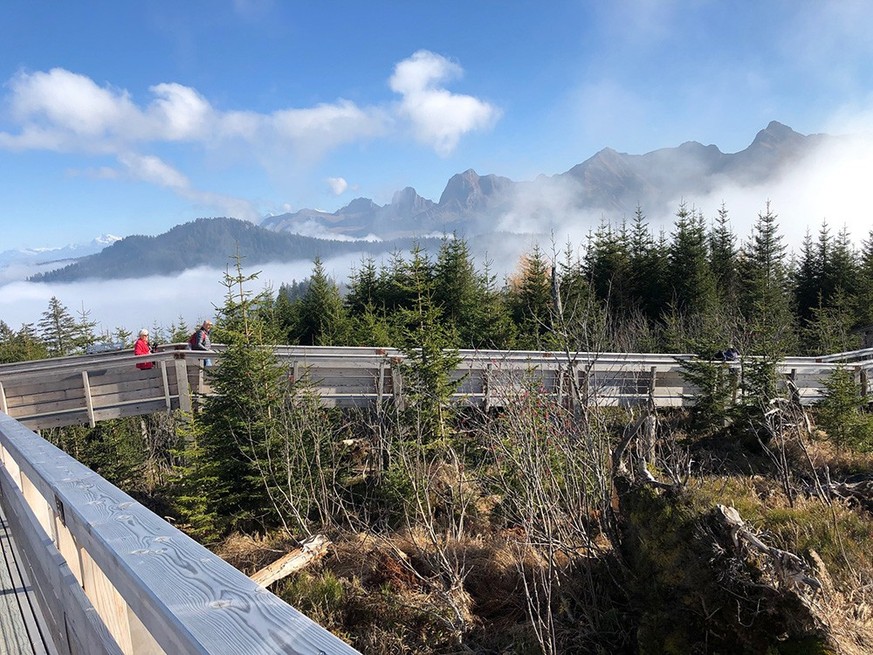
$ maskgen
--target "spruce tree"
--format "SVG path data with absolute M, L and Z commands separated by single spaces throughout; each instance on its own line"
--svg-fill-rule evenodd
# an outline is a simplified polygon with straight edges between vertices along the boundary
M 42 317 L 38 323 L 39 335 L 45 344 L 50 357 L 58 357 L 72 354 L 78 349 L 82 347 L 82 329 L 75 319 L 57 297 L 51 296 L 47 310 L 42 313 Z
M 297 320 L 298 342 L 303 345 L 346 345 L 348 337 L 348 321 L 338 287 L 327 275 L 320 259 L 316 257 L 308 288 L 300 303 Z
M 420 248 L 414 247 L 402 278 L 404 296 L 412 300 L 413 306 L 399 311 L 398 318 L 401 326 L 400 343 L 406 357 L 403 367 L 403 395 L 406 405 L 404 409 L 407 425 L 417 425 L 418 437 L 428 442 L 446 437 L 450 411 L 450 398 L 458 383 L 451 375 L 460 360 L 456 349 L 457 335 L 452 325 L 443 320 L 442 310 L 434 301 L 434 280 L 428 259 Z
M 477 308 L 482 302 L 484 294 L 465 239 L 454 238 L 444 239 L 439 250 L 434 270 L 433 289 L 433 300 L 441 309 L 443 317 L 457 332 L 460 345 L 468 348 L 475 347 L 479 341 L 478 330 L 480 326 L 476 320 Z
M 39 338 L 35 331 L 33 324 L 23 324 L 18 331 L 14 331 L 4 322 L 0 320 L 0 364 L 5 363 L 43 359 L 49 356 L 45 342 Z
M 629 239 L 626 229 L 615 230 L 610 224 L 603 222 L 595 233 L 589 237 L 584 260 L 585 270 L 591 288 L 598 300 L 607 305 L 612 312 L 621 315 L 629 306 L 627 294 L 629 286 Z
M 360 316 L 365 312 L 379 307 L 384 304 L 384 299 L 380 289 L 379 274 L 374 259 L 370 257 L 363 260 L 359 269 L 353 271 L 350 277 L 348 293 L 345 298 L 345 304 L 351 316 Z
M 864 327 L 873 325 L 873 230 L 871 230 L 866 239 L 862 241 L 858 264 L 856 285 L 857 289 L 854 302 L 855 315 L 857 324 Z
M 663 240 L 656 241 L 650 231 L 642 210 L 638 207 L 630 230 L 629 249 L 629 294 L 632 303 L 652 324 L 659 319 L 670 298 L 667 292 L 667 253 Z
M 794 271 L 794 301 L 797 315 L 802 325 L 811 319 L 815 309 L 821 305 L 821 284 L 822 268 L 818 252 L 813 243 L 810 233 L 808 229 L 802 243 L 799 259 L 796 264 Z
M 709 235 L 710 266 L 716 289 L 716 296 L 720 305 L 735 307 L 738 296 L 738 251 L 736 243 L 736 237 L 731 228 L 727 209 L 722 203 Z
M 684 202 L 680 206 L 676 216 L 672 238 L 668 253 L 668 278 L 671 282 L 672 300 L 677 311 L 684 315 L 705 315 L 712 309 L 715 301 L 715 285 L 709 261 L 709 255 L 706 231 L 702 215 L 693 210 L 688 210 Z
M 476 327 L 476 338 L 472 345 L 476 348 L 497 349 L 514 349 L 517 333 L 508 304 L 508 299 L 502 289 L 498 288 L 496 275 L 491 272 L 491 262 L 486 258 L 479 279 L 479 286 L 481 293 L 479 301 L 474 309 L 474 319 Z
M 746 332 L 743 336 L 744 344 L 741 351 L 751 354 L 760 354 L 778 358 L 796 349 L 795 326 L 791 310 L 789 276 L 785 261 L 785 249 L 776 216 L 767 201 L 764 211 L 758 214 L 751 236 L 741 251 L 739 271 L 740 275 L 740 309 L 745 320 Z
M 218 339 L 226 346 L 217 365 L 206 371 L 214 393 L 202 399 L 201 409 L 195 416 L 194 429 L 186 454 L 187 465 L 180 483 L 179 503 L 193 534 L 204 540 L 216 539 L 233 530 L 262 529 L 278 520 L 270 511 L 268 479 L 264 472 L 263 459 L 271 441 L 281 438 L 282 416 L 288 382 L 286 372 L 278 365 L 271 347 L 265 346 L 268 331 L 259 309 L 273 300 L 266 293 L 254 294 L 247 287 L 259 274 L 245 275 L 238 257 L 234 271 L 225 273 L 223 283 L 226 290 L 225 302 L 218 312 L 215 331 Z
M 536 244 L 531 253 L 522 258 L 521 267 L 518 278 L 510 281 L 508 295 L 513 318 L 518 331 L 517 343 L 519 348 L 529 349 L 542 347 L 544 338 L 551 329 L 552 296 L 551 285 L 551 269 L 540 247 Z

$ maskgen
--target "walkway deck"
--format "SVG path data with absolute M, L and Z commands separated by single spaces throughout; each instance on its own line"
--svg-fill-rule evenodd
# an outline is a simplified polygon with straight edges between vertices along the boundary
M 20 560 L 6 522 L 6 518 L 0 504 L 0 574 L 0 655 L 55 655 L 56 651 L 50 641 L 47 645 L 43 638 L 42 617 L 26 573 L 19 565 Z

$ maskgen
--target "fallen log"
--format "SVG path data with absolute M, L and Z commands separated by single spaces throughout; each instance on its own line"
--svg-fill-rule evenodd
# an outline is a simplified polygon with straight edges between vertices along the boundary
M 749 529 L 735 508 L 718 504 L 716 508 L 717 516 L 730 534 L 735 548 L 738 552 L 742 551 L 744 546 L 757 551 L 767 556 L 772 564 L 772 568 L 779 582 L 795 590 L 800 590 L 806 588 L 812 589 L 814 594 L 822 589 L 822 583 L 809 573 L 809 567 L 800 557 L 787 551 L 767 545 Z
M 315 535 L 303 541 L 300 548 L 288 553 L 250 576 L 253 581 L 266 588 L 272 583 L 301 570 L 324 555 L 331 543 L 324 535 Z
M 855 503 L 868 511 L 873 511 L 873 480 L 864 480 L 858 482 L 850 483 L 844 482 L 825 485 L 824 489 L 829 493 L 831 497 L 838 497 L 850 503 Z

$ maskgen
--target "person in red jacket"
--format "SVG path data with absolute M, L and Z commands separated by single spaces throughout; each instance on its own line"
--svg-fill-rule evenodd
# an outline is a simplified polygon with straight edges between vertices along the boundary
M 135 355 L 139 356 L 151 354 L 152 350 L 148 340 L 149 333 L 147 329 L 144 328 L 139 331 L 139 336 L 135 344 L 134 351 Z M 148 362 L 141 362 L 136 364 L 137 369 L 152 369 L 155 363 L 150 361 Z

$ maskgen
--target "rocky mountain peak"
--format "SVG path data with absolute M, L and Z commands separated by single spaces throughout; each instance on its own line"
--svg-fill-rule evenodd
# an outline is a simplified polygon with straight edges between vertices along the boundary
M 758 132 L 755 138 L 749 148 L 777 148 L 787 144 L 793 145 L 802 141 L 805 137 L 787 126 L 776 121 L 771 121 L 766 128 Z
M 347 205 L 336 212 L 338 215 L 370 213 L 377 210 L 381 207 L 368 198 L 359 197 L 353 200 Z

